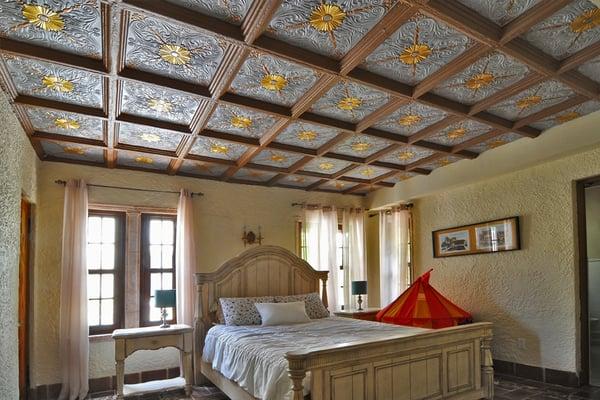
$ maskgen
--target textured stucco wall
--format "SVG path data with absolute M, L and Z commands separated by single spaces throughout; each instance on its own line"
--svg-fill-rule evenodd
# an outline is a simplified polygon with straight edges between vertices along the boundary
M 16 118 L 12 113 L 5 94 L 0 89 L 0 251 L 0 372 L 0 399 L 17 399 L 19 394 L 18 381 L 18 339 L 17 335 L 18 275 L 20 219 L 20 203 L 22 195 L 34 203 L 36 196 L 36 173 L 37 157 Z
M 267 244 L 278 245 L 293 250 L 295 241 L 294 222 L 300 211 L 298 207 L 291 207 L 291 202 L 304 202 L 330 204 L 341 206 L 362 206 L 364 199 L 357 196 L 345 196 L 286 189 L 257 187 L 131 171 L 105 169 L 57 163 L 43 162 L 40 172 L 38 191 L 39 195 L 38 218 L 35 291 L 36 295 L 35 308 L 37 316 L 34 341 L 35 355 L 33 362 L 33 385 L 57 383 L 59 379 L 58 371 L 57 336 L 59 304 L 60 260 L 63 188 L 53 182 L 57 179 L 82 178 L 91 183 L 169 190 L 177 190 L 182 187 L 204 192 L 206 196 L 194 200 L 199 263 L 197 271 L 207 271 L 215 269 L 226 260 L 244 250 L 241 236 L 244 225 L 254 230 L 260 225 Z M 90 202 L 145 206 L 177 207 L 178 195 L 90 188 Z M 102 342 L 92 342 L 90 350 L 90 373 L 92 378 L 114 375 L 114 359 L 113 344 L 111 340 Z M 168 348 L 161 353 L 137 353 L 127 360 L 126 367 L 127 372 L 157 369 L 177 365 L 177 355 Z
M 365 219 L 365 239 L 367 251 L 366 261 L 367 267 L 368 295 L 368 307 L 376 307 L 380 306 L 380 302 L 379 263 L 379 216 L 376 215 Z

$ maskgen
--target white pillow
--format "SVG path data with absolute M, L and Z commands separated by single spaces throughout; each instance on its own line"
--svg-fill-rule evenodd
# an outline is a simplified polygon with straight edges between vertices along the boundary
M 263 326 L 282 325 L 294 324 L 308 322 L 311 320 L 306 313 L 304 302 L 291 302 L 289 303 L 254 303 L 261 317 L 262 323 Z

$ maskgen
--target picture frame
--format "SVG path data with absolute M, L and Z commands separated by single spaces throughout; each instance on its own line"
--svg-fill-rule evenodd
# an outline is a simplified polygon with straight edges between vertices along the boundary
M 455 256 L 494 253 L 498 252 L 520 250 L 521 248 L 519 219 L 518 215 L 506 218 L 488 221 L 475 224 L 443 229 L 432 232 L 433 252 L 434 258 L 450 257 Z

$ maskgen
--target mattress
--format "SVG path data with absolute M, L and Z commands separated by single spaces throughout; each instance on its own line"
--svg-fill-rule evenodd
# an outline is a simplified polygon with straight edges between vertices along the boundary
M 213 327 L 208 331 L 203 352 L 203 361 L 211 364 L 212 368 L 239 385 L 254 397 L 265 400 L 286 400 L 292 398 L 291 381 L 287 375 L 287 361 L 284 356 L 288 352 L 331 346 L 344 343 L 367 340 L 372 341 L 384 340 L 393 337 L 411 336 L 427 329 L 407 327 L 346 318 L 330 317 L 300 324 L 273 326 L 232 326 L 218 325 Z M 310 389 L 310 376 L 307 375 L 304 385 L 306 395 Z

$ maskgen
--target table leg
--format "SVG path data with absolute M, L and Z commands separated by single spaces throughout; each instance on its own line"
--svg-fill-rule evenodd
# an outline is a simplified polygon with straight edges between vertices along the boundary
M 124 398 L 123 394 L 124 380 L 124 360 L 116 360 L 116 379 L 117 393 L 116 400 L 123 400 Z
M 183 370 L 184 368 L 183 374 L 185 381 L 185 393 L 187 397 L 190 397 L 192 392 L 192 379 L 193 381 L 192 374 L 193 374 L 192 367 L 192 352 L 185 352 L 183 355 L 184 362 L 183 363 Z

